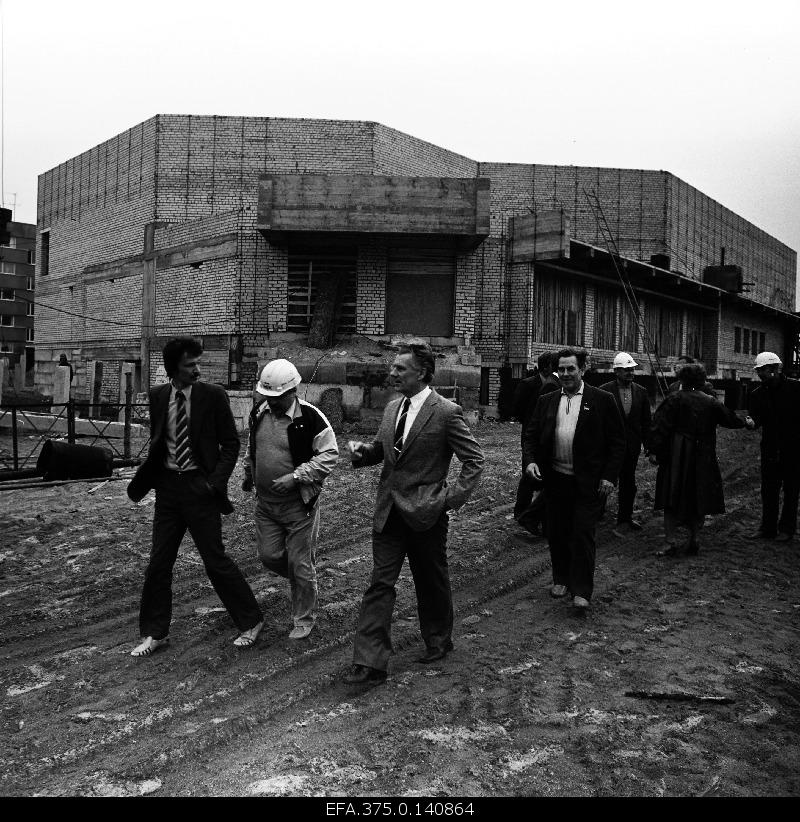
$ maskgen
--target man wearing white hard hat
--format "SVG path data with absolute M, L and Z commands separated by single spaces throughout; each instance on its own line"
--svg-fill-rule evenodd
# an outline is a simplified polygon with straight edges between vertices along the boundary
M 631 355 L 625 352 L 619 352 L 612 361 L 616 379 L 600 386 L 601 390 L 609 392 L 614 398 L 623 420 L 626 437 L 626 449 L 618 483 L 618 499 L 617 526 L 626 525 L 633 530 L 641 530 L 642 524 L 633 518 L 633 508 L 637 489 L 635 476 L 639 457 L 643 445 L 646 453 L 651 423 L 651 412 L 649 398 L 645 389 L 634 382 L 634 372 L 638 365 Z
M 761 352 L 756 357 L 754 369 L 762 383 L 751 394 L 748 403 L 747 427 L 752 430 L 758 427 L 762 428 L 761 453 L 761 480 L 762 518 L 758 531 L 752 536 L 784 542 L 791 540 L 796 532 L 798 501 L 800 494 L 800 383 L 785 376 L 780 358 L 774 352 Z M 781 490 L 783 490 L 783 506 L 779 516 Z
M 255 486 L 257 497 L 255 512 L 256 534 L 259 557 L 265 568 L 289 580 L 291 589 L 293 626 L 288 638 L 298 640 L 308 637 L 316 621 L 317 584 L 315 565 L 315 551 L 319 528 L 319 496 L 325 480 L 335 466 L 338 458 L 338 447 L 331 424 L 319 409 L 296 396 L 301 377 L 295 366 L 286 359 L 275 359 L 263 367 L 254 391 L 255 404 L 251 414 L 248 452 L 245 462 L 245 479 L 241 487 L 248 492 Z

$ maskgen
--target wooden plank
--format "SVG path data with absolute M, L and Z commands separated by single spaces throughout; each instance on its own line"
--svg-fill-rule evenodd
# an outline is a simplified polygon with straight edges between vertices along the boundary
M 267 175 L 260 178 L 258 228 L 263 231 L 303 231 L 444 234 L 474 236 L 479 222 L 484 236 L 488 233 L 488 180 L 468 178 L 396 177 L 368 175 Z

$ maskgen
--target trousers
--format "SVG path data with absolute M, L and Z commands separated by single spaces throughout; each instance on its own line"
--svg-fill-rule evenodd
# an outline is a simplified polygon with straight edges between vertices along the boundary
M 259 557 L 265 568 L 289 580 L 292 599 L 292 614 L 295 627 L 314 625 L 316 618 L 316 607 L 318 590 L 315 563 L 315 553 L 319 529 L 319 505 L 308 511 L 299 498 L 283 502 L 269 501 L 259 497 L 256 504 L 255 516 L 256 534 Z
M 240 632 L 248 630 L 262 620 L 261 610 L 244 576 L 234 561 L 226 555 L 222 539 L 221 516 L 199 470 L 181 473 L 164 469 L 156 484 L 156 494 L 151 555 L 145 574 L 140 604 L 139 622 L 141 635 L 161 639 L 168 635 L 172 614 L 172 574 L 180 545 L 187 529 L 191 535 L 202 561 L 211 584 Z
M 415 587 L 421 634 L 428 650 L 447 650 L 452 643 L 453 614 L 452 597 L 446 553 L 446 542 L 449 520 L 445 512 L 431 529 L 421 532 L 412 531 L 393 506 L 382 532 L 373 532 L 373 568 L 371 582 L 362 599 L 354 645 L 353 663 L 386 671 L 393 650 L 391 639 L 391 619 L 396 599 L 395 586 L 407 555 Z
M 761 466 L 761 482 L 762 516 L 761 529 L 766 535 L 775 536 L 778 531 L 790 535 L 795 535 L 797 523 L 798 501 L 800 494 L 800 466 L 787 464 L 776 459 L 770 459 L 762 455 Z M 783 505 L 779 515 L 781 489 L 783 492 Z
M 596 548 L 595 532 L 601 509 L 599 493 L 594 489 L 588 490 L 577 481 L 576 477 L 552 472 L 546 487 L 548 527 L 547 533 L 551 557 L 554 584 L 565 585 L 573 595 L 590 600 L 592 595 Z

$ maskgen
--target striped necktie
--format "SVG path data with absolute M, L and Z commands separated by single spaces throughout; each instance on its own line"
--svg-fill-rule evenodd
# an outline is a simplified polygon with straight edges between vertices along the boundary
M 188 434 L 188 421 L 185 406 L 185 395 L 179 389 L 176 393 L 176 424 L 175 447 L 175 460 L 181 469 L 186 470 L 189 464 L 191 457 L 191 452 Z
M 402 410 L 396 425 L 394 446 L 395 456 L 399 457 L 403 447 L 404 439 L 404 430 L 408 411 L 410 407 L 410 398 L 405 398 L 402 406 Z

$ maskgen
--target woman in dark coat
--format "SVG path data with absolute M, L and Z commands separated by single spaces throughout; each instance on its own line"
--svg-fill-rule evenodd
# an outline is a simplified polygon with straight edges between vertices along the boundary
M 697 536 L 706 516 L 725 512 L 722 481 L 716 455 L 716 425 L 734 429 L 744 427 L 744 421 L 718 400 L 705 394 L 706 373 L 702 364 L 688 364 L 680 372 L 681 390 L 669 394 L 656 411 L 653 420 L 650 442 L 650 461 L 658 466 L 654 510 L 664 510 L 664 522 L 667 547 L 658 553 L 659 557 L 677 554 L 676 528 L 680 525 L 687 526 L 690 536 L 686 552 L 696 554 L 699 549 Z

